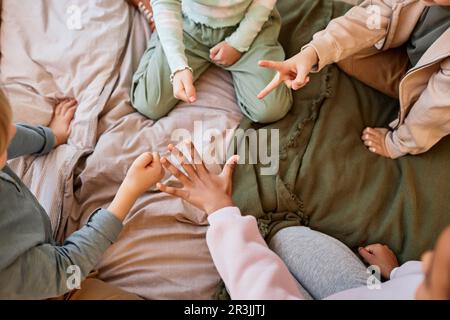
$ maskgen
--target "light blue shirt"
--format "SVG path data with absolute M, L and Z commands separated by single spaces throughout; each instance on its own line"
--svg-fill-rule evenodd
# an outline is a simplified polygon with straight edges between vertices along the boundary
M 81 281 L 91 272 L 104 252 L 117 238 L 122 229 L 122 223 L 108 211 L 100 209 L 95 212 L 86 225 L 66 239 L 62 245 L 57 244 L 52 237 L 51 223 L 47 214 L 30 191 L 7 165 L 0 173 L 0 299 L 44 299 L 60 296 L 70 291 L 68 280 L 75 273 L 68 266 L 73 266 L 80 271 Z M 55 144 L 55 139 L 51 130 L 47 128 L 18 125 L 16 135 L 8 149 L 8 159 L 28 154 L 42 155 L 51 151 Z

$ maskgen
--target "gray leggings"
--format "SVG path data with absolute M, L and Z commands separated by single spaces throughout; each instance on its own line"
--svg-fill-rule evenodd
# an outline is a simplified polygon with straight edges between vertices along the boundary
M 367 285 L 367 280 L 370 275 L 365 266 L 357 256 L 345 245 L 339 241 L 322 233 L 310 229 L 305 227 L 289 227 L 278 232 L 273 238 L 270 243 L 271 249 L 278 254 L 288 267 L 301 286 L 300 290 L 304 293 L 306 290 L 313 299 L 322 299 L 334 294 L 345 290 Z

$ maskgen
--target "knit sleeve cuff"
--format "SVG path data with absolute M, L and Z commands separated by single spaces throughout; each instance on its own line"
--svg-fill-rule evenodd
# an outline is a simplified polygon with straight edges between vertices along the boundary
M 122 222 L 111 213 L 107 210 L 103 209 L 97 209 L 93 214 L 89 220 L 90 221 L 86 224 L 96 230 L 100 233 L 112 243 L 116 241 L 119 235 L 123 228 Z
M 36 153 L 39 155 L 47 154 L 48 153 L 55 147 L 56 143 L 56 139 L 51 129 L 47 127 L 39 126 L 38 128 L 42 131 L 45 137 L 45 144 L 40 152 Z
M 210 225 L 213 225 L 221 221 L 230 219 L 232 218 L 241 217 L 241 211 L 236 207 L 225 207 L 227 208 L 223 208 L 216 211 L 210 215 L 209 214 L 208 220 Z
M 318 57 L 318 64 L 312 72 L 320 72 L 324 68 L 330 64 L 334 63 L 333 52 L 336 50 L 333 45 L 332 41 L 327 39 L 326 34 L 320 35 L 323 33 L 319 32 L 319 33 L 315 35 L 312 41 L 300 49 L 303 50 L 309 47 L 313 48 L 316 52 Z
M 236 38 L 235 34 L 225 39 L 225 41 L 232 47 L 241 53 L 243 53 L 247 52 L 250 48 L 251 44 L 250 45 L 246 44 L 239 40 L 239 38 Z

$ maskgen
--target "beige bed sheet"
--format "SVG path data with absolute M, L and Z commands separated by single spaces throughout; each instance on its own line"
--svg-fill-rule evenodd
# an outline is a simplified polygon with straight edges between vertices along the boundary
M 197 83 L 199 98 L 194 105 L 181 104 L 171 112 L 169 116 L 155 123 L 134 112 L 129 103 L 129 90 L 132 72 L 137 66 L 150 34 L 143 18 L 123 0 L 42 0 L 3 0 L 1 40 L 0 78 L 13 106 L 16 121 L 47 125 L 52 115 L 54 100 L 66 96 L 74 96 L 80 103 L 68 145 L 60 147 L 45 157 L 27 157 L 11 162 L 12 166 L 30 187 L 49 213 L 57 239 L 62 240 L 86 221 L 93 210 L 99 207 L 106 207 L 111 201 L 130 164 L 141 153 L 149 150 L 164 153 L 174 130 L 183 128 L 193 132 L 195 121 L 202 121 L 205 130 L 212 127 L 222 133 L 237 126 L 242 116 L 237 106 L 230 74 L 213 67 Z M 124 222 L 124 229 L 119 239 L 105 254 L 98 266 L 101 278 L 148 299 L 211 299 L 219 279 L 205 243 L 206 217 L 202 213 L 178 199 L 152 190 L 141 197 Z M 68 30 L 67 19 L 74 12 L 68 9 L 74 5 L 81 9 L 82 25 L 81 30 Z M 220 166 L 212 166 L 210 170 L 220 170 Z

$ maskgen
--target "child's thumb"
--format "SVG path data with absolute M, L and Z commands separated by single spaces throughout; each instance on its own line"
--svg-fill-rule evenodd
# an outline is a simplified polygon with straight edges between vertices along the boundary
M 217 46 L 214 46 L 214 47 L 210 49 L 210 57 L 213 61 L 215 57 L 216 56 L 220 49 L 219 46 L 215 45 Z
M 189 81 L 189 82 L 184 83 L 185 92 L 188 99 L 188 102 L 193 103 L 196 101 L 196 90 L 192 82 Z
M 136 166 L 144 168 L 151 164 L 153 160 L 153 156 L 152 153 L 148 152 L 141 154 L 135 161 L 135 164 Z
M 304 68 L 298 68 L 297 71 L 297 75 L 295 79 L 292 83 L 292 89 L 297 90 L 301 88 L 307 84 L 309 80 L 309 70 L 308 70 Z

